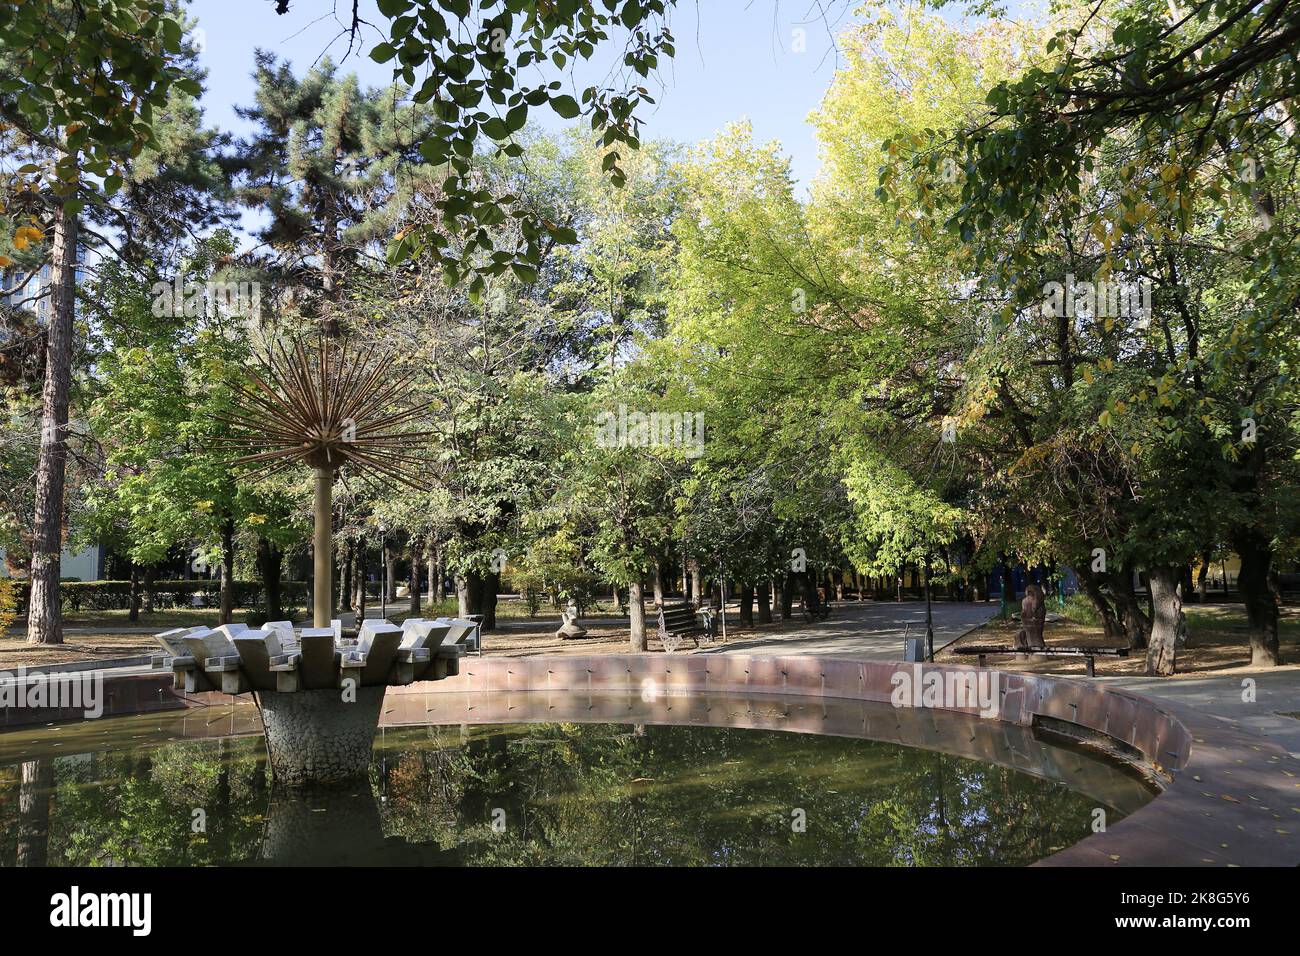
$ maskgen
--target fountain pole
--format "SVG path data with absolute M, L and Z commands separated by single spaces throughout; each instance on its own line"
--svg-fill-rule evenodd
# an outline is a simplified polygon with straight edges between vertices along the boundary
M 314 536 L 313 540 L 314 562 L 313 626 L 319 628 L 330 627 L 332 617 L 332 490 L 333 476 L 331 468 L 317 466 L 315 471 L 314 516 Z
M 262 373 L 250 369 L 247 383 L 234 380 L 232 408 L 215 417 L 231 427 L 231 434 L 217 440 L 233 453 L 232 467 L 253 466 L 245 481 L 266 477 L 300 463 L 311 468 L 314 476 L 312 627 L 297 632 L 290 628 L 187 633 L 186 654 L 174 655 L 187 688 L 211 687 L 216 679 L 229 694 L 255 690 L 274 778 L 282 785 L 329 784 L 365 778 L 386 686 L 449 676 L 459 671 L 460 646 L 439 646 L 453 625 L 408 620 L 415 628 L 407 630 L 376 620 L 356 641 L 333 633 L 332 491 L 336 470 L 348 466 L 353 474 L 370 474 L 398 485 L 424 490 L 421 447 L 430 433 L 404 425 L 425 415 L 428 406 L 414 396 L 415 369 L 394 373 L 392 356 L 376 355 L 375 348 L 349 354 L 347 345 L 322 340 L 314 353 L 301 341 L 271 348 Z M 207 672 L 206 661 L 220 659 L 221 671 Z M 408 632 L 417 643 L 401 646 Z

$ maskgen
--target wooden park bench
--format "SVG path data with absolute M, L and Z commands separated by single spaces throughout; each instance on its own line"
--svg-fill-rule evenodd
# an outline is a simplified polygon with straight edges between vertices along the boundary
M 1085 657 L 1087 677 L 1095 677 L 1095 660 L 1096 656 L 1129 657 L 1129 647 L 1091 646 L 1072 646 L 1050 645 L 1040 647 L 1020 648 L 1013 645 L 968 645 L 951 648 L 953 652 L 960 655 L 976 655 L 979 666 L 985 666 L 987 656 L 1021 654 L 1051 657 Z
M 666 651 L 673 652 L 679 648 L 687 636 L 694 640 L 696 648 L 700 646 L 700 638 L 703 637 L 706 643 L 714 643 L 714 630 L 712 614 L 706 610 L 698 610 L 688 602 L 661 605 L 658 614 L 658 636 Z

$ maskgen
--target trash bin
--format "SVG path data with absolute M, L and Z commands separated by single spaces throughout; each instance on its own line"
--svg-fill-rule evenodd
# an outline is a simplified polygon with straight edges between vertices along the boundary
M 478 656 L 482 656 L 482 643 L 481 630 L 485 615 L 479 614 L 471 614 L 466 616 L 466 619 L 472 621 L 476 626 L 473 637 L 473 648 Z

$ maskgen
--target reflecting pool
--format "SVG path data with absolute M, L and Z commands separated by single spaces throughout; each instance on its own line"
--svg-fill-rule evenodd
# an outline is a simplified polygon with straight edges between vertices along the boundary
M 746 727 L 615 722 L 463 723 L 380 727 L 367 787 L 304 793 L 273 788 L 255 711 L 245 706 L 107 719 L 0 734 L 0 863 L 11 866 L 279 864 L 512 865 L 1018 865 L 1034 862 L 1087 836 L 1099 818 L 1110 824 L 1144 804 L 1155 792 L 1125 766 L 1013 727 L 938 714 L 897 715 L 887 706 L 839 703 L 841 723 L 887 721 L 926 747 L 860 736 L 801 733 Z M 758 705 L 726 701 L 722 714 L 775 706 L 770 699 Z

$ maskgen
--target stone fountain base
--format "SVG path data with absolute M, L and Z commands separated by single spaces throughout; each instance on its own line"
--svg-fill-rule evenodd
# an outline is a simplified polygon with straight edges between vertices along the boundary
M 384 685 L 357 688 L 355 702 L 345 701 L 339 689 L 302 690 L 290 693 L 262 691 L 256 695 L 276 785 L 295 787 L 313 785 L 335 785 L 364 779 L 368 771 L 374 739 L 385 693 Z
M 190 694 L 218 690 L 234 695 L 255 692 L 275 781 L 285 787 L 341 784 L 365 779 L 386 688 L 421 681 L 436 681 L 459 673 L 459 660 L 468 640 L 477 641 L 477 623 L 472 620 L 407 618 L 401 628 L 384 620 L 364 620 L 355 639 L 343 639 L 340 626 L 295 629 L 289 621 L 270 622 L 255 631 L 242 624 L 178 629 L 157 636 L 168 652 L 177 687 Z

